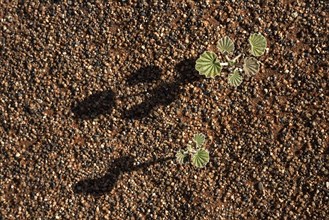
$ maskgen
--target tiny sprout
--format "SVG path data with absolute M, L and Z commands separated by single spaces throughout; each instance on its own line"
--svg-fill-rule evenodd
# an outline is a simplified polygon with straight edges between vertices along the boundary
M 205 166 L 209 161 L 209 153 L 206 149 L 202 148 L 205 142 L 205 136 L 202 134 L 196 134 L 193 139 L 194 148 L 192 145 L 188 145 L 186 150 L 185 151 L 181 149 L 176 153 L 176 159 L 179 164 L 183 164 L 184 163 L 188 160 L 188 156 L 190 155 L 192 164 L 198 168 L 201 168 Z
M 244 71 L 247 76 L 254 75 L 258 73 L 260 69 L 260 63 L 255 57 L 258 57 L 264 54 L 266 50 L 267 44 L 266 38 L 261 34 L 255 33 L 250 36 L 248 40 L 251 47 L 250 52 L 254 57 L 245 57 L 245 54 L 240 54 L 233 58 L 233 59 L 228 56 L 229 54 L 233 54 L 235 48 L 234 43 L 230 38 L 226 36 L 220 39 L 217 44 L 219 51 L 225 55 L 226 62 L 220 62 L 216 54 L 210 51 L 206 51 L 197 59 L 195 68 L 199 73 L 200 75 L 204 75 L 208 78 L 213 78 L 220 75 L 223 67 L 227 67 L 231 72 L 228 76 L 228 83 L 233 86 L 236 87 L 242 83 L 243 77 L 240 73 Z M 242 55 L 243 59 L 243 64 L 238 60 Z

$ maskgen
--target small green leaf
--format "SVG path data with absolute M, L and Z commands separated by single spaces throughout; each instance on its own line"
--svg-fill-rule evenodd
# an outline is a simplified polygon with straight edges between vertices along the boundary
M 200 168 L 204 167 L 209 161 L 209 152 L 207 150 L 203 149 L 198 149 L 194 155 L 192 157 L 192 164 L 197 167 Z
M 232 86 L 238 87 L 242 82 L 243 79 L 241 75 L 240 74 L 238 69 L 236 69 L 232 72 L 234 73 L 229 74 L 228 79 L 229 84 Z
M 222 68 L 219 61 L 218 62 L 217 57 L 215 53 L 209 51 L 205 51 L 196 61 L 195 69 L 198 71 L 200 75 L 204 75 L 208 78 L 213 78 L 221 73 L 221 70 Z
M 244 59 L 243 70 L 244 68 L 244 70 L 247 75 L 254 75 L 258 73 L 260 68 L 260 64 L 259 64 L 258 60 L 252 57 L 248 57 Z
M 201 133 L 197 134 L 196 134 L 193 139 L 193 140 L 196 144 L 198 148 L 202 146 L 204 144 L 205 140 L 205 135 L 204 135 Z
M 222 53 L 226 52 L 231 53 L 233 52 L 234 48 L 234 43 L 229 37 L 225 36 L 226 37 L 221 38 L 218 42 L 217 46 Z
M 252 34 L 249 38 L 249 42 L 251 46 L 251 54 L 257 57 L 263 55 L 265 52 L 267 44 L 266 38 L 261 34 L 254 33 L 256 34 Z
M 187 158 L 187 154 L 182 150 L 178 150 L 180 151 L 177 151 L 176 155 L 176 159 L 179 164 L 183 164 L 186 160 Z

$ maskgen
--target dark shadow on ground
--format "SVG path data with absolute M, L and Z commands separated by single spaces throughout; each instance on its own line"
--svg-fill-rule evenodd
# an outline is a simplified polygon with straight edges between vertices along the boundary
M 115 160 L 110 166 L 107 172 L 104 176 L 99 178 L 82 180 L 77 183 L 73 186 L 73 192 L 80 194 L 89 194 L 95 196 L 100 196 L 107 193 L 111 192 L 111 191 L 120 177 L 120 175 L 124 173 L 129 173 L 141 169 L 145 169 L 155 164 L 159 163 L 163 163 L 169 160 L 175 159 L 173 157 L 169 157 L 156 160 L 152 160 L 138 165 L 134 165 L 134 158 L 129 156 L 124 156 L 126 157 L 121 157 Z
M 179 63 L 175 66 L 175 70 L 178 76 L 173 82 L 166 82 L 162 83 L 154 89 L 148 91 L 151 97 L 147 99 L 140 104 L 136 105 L 124 112 L 124 117 L 131 119 L 141 119 L 148 116 L 153 109 L 159 106 L 165 106 L 170 104 L 176 100 L 186 84 L 191 83 L 200 79 L 199 75 L 194 68 L 195 60 L 188 59 Z M 152 74 L 147 74 L 149 72 L 137 71 L 137 73 L 132 75 L 136 78 L 128 80 L 131 81 L 136 82 L 144 80 L 144 81 L 149 80 Z M 155 72 L 154 74 L 159 77 L 159 74 Z M 157 72 L 161 69 L 154 68 L 158 71 Z M 153 81 L 155 77 L 151 78 Z M 145 70 L 149 70 L 146 67 Z
M 123 116 L 126 119 L 141 119 L 148 116 L 153 109 L 159 106 L 165 106 L 170 104 L 176 100 L 181 92 L 182 92 L 185 85 L 201 79 L 201 78 L 194 68 L 195 60 L 191 59 L 183 60 L 174 67 L 177 74 L 175 81 L 158 83 L 160 85 L 155 88 L 147 91 L 150 97 L 143 101 L 142 103 L 134 105 L 130 108 L 123 111 Z M 77 119 L 92 119 L 102 115 L 109 114 L 115 105 L 115 94 L 110 90 L 98 92 L 88 97 L 75 105 L 71 109 Z M 141 68 L 131 75 L 127 80 L 128 87 L 142 83 L 156 83 L 160 80 L 162 69 L 153 65 Z M 136 96 L 138 96 L 138 91 L 136 91 Z
M 109 90 L 105 90 L 107 91 L 100 91 L 90 96 L 74 105 L 71 110 L 74 114 L 76 118 L 85 119 L 92 119 L 97 117 L 100 115 L 109 114 L 112 110 L 115 104 L 115 98 L 114 100 L 115 95 L 113 91 Z
M 153 65 L 149 65 L 149 66 L 138 69 L 138 70 L 128 77 L 127 82 L 129 86 L 135 85 L 139 83 L 150 83 L 160 80 L 162 69 L 158 67 Z

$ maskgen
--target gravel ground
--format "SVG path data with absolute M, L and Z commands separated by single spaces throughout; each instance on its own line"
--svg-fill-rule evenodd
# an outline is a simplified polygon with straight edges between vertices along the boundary
M 0 0 L 0 219 L 328 219 L 329 190 L 328 85 L 328 41 L 329 31 L 328 4 L 325 0 L 293 1 L 289 0 L 227 1 L 158 0 L 148 1 L 80 1 L 68 0 L 10 1 Z M 206 80 L 194 70 L 195 60 L 205 49 L 213 49 L 219 37 L 227 35 L 236 41 L 237 48 L 244 47 L 250 34 L 256 32 L 263 33 L 268 40 L 268 53 L 261 58 L 262 68 L 257 76 L 248 78 L 237 88 L 230 87 L 225 76 Z M 200 132 L 205 134 L 211 159 L 206 168 L 197 169 L 189 165 L 179 165 L 172 159 L 176 151 L 186 145 L 193 135 Z

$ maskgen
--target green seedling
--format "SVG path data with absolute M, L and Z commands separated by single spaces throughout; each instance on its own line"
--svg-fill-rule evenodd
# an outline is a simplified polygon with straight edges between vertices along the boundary
M 231 73 L 228 76 L 228 83 L 233 86 L 237 87 L 242 83 L 243 79 L 242 72 L 244 72 L 247 76 L 254 75 L 258 73 L 260 69 L 260 63 L 255 57 L 259 57 L 265 53 L 267 44 L 266 38 L 262 34 L 254 33 L 249 38 L 249 43 L 251 47 L 250 52 L 254 57 L 247 57 L 243 54 L 239 54 L 233 58 L 230 58 L 234 51 L 234 43 L 228 36 L 221 38 L 218 42 L 217 47 L 224 56 L 227 62 L 221 62 L 215 53 L 211 51 L 205 51 L 196 61 L 195 69 L 199 72 L 200 75 L 204 75 L 208 78 L 213 78 L 221 74 L 223 67 L 228 68 Z M 239 62 L 240 57 L 243 57 L 243 63 Z
M 189 155 L 193 165 L 199 168 L 201 168 L 205 166 L 209 161 L 209 153 L 205 148 L 204 150 L 203 146 L 205 142 L 205 136 L 202 134 L 199 134 L 195 135 L 192 142 L 188 145 L 186 150 L 184 150 L 180 149 L 176 154 L 176 159 L 178 163 L 182 164 L 186 162 L 189 158 Z

